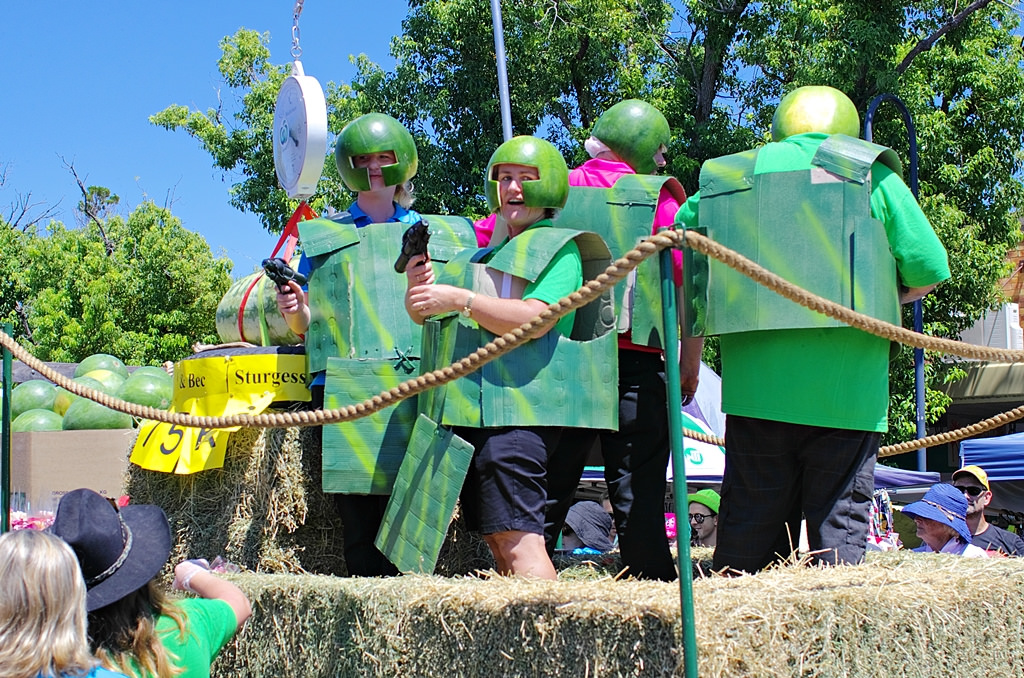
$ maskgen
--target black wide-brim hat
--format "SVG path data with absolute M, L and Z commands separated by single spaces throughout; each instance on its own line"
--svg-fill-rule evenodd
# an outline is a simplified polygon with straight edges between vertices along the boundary
M 77 556 L 87 586 L 87 610 L 91 612 L 111 604 L 141 588 L 160 572 L 169 557 L 172 544 L 169 524 L 163 509 L 154 505 L 129 505 L 118 510 L 111 502 L 90 489 L 77 489 L 66 494 L 59 502 L 51 531 L 70 545 Z

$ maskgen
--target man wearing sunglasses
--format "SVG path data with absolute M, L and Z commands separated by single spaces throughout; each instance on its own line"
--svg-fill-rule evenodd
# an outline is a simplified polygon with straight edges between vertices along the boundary
M 1015 556 L 1024 556 L 1024 539 L 1017 535 L 987 522 L 985 512 L 993 497 L 987 474 L 983 469 L 975 465 L 968 465 L 955 472 L 952 477 L 954 487 L 963 492 L 967 503 L 966 522 L 973 536 L 972 544 L 991 552 L 998 552 Z
M 696 546 L 701 546 L 714 548 L 717 544 L 717 535 L 718 515 L 721 499 L 719 494 L 712 489 L 707 488 L 688 495 L 689 507 L 689 525 L 691 533 L 691 545 Z

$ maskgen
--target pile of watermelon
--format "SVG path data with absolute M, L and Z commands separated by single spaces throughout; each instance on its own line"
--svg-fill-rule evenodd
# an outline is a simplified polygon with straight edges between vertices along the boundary
M 78 396 L 45 380 L 35 379 L 16 385 L 11 393 L 12 432 L 131 428 L 136 424 L 132 416 L 110 409 L 86 398 Z M 74 373 L 74 381 L 125 401 L 161 409 L 170 408 L 173 391 L 173 378 L 160 367 L 140 367 L 131 372 L 121 360 L 109 354 L 94 354 L 81 361 Z

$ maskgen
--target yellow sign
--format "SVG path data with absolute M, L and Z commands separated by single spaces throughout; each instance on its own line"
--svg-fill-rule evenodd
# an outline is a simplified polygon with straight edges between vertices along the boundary
M 310 395 L 307 384 L 305 355 L 262 355 L 225 356 L 182 361 L 175 365 L 175 386 L 171 411 L 215 417 L 246 413 L 254 415 L 263 412 L 273 401 L 309 401 Z M 149 470 L 187 474 L 202 470 L 222 467 L 229 434 L 239 428 L 211 429 L 193 428 L 147 420 L 142 425 L 131 456 L 131 462 Z

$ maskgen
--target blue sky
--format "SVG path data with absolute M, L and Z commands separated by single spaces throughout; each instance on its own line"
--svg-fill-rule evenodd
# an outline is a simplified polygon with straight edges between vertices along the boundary
M 213 0 L 209 2 L 55 2 L 6 2 L 0 22 L 0 89 L 4 94 L 0 112 L 0 167 L 6 167 L 6 182 L 0 189 L 0 213 L 6 215 L 19 194 L 44 207 L 60 203 L 54 218 L 72 226 L 80 193 L 64 162 L 72 163 L 87 185 L 104 185 L 120 196 L 124 215 L 148 197 L 161 206 L 171 199 L 171 209 L 186 227 L 205 236 L 215 254 L 224 253 L 235 262 L 234 278 L 250 273 L 272 249 L 277 238 L 268 234 L 253 215 L 241 213 L 230 205 L 228 191 L 234 179 L 213 168 L 211 159 L 187 133 L 166 131 L 149 123 L 147 117 L 175 103 L 204 110 L 218 106 L 218 90 L 228 91 L 216 68 L 220 40 L 243 27 L 271 34 L 271 63 L 282 64 L 290 61 L 293 0 Z M 349 2 L 306 0 L 299 22 L 304 72 L 326 82 L 347 82 L 355 74 L 348 55 L 364 53 L 386 68 L 394 64 L 387 51 L 408 10 L 406 1 Z

